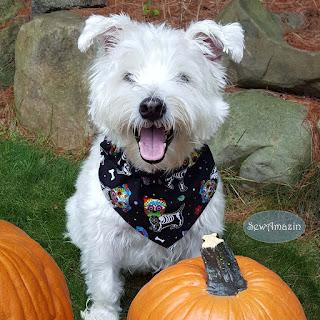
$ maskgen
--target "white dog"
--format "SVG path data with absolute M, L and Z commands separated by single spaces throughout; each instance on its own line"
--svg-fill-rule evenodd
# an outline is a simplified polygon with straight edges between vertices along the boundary
M 223 100 L 223 91 L 225 84 L 225 70 L 221 65 L 222 52 L 229 54 L 232 60 L 239 63 L 243 54 L 243 30 L 237 22 L 224 26 L 208 20 L 192 23 L 185 31 L 170 28 L 164 25 L 142 24 L 131 20 L 127 15 L 114 15 L 110 17 L 90 16 L 78 41 L 79 50 L 85 51 L 96 41 L 100 49 L 91 70 L 89 113 L 100 134 L 94 144 L 77 180 L 75 194 L 68 200 L 66 210 L 68 215 L 67 230 L 72 242 L 81 249 L 81 263 L 92 304 L 82 314 L 83 319 L 118 319 L 120 308 L 119 302 L 123 289 L 120 270 L 160 270 L 182 259 L 200 255 L 201 239 L 203 234 L 223 231 L 224 201 L 221 183 L 209 149 L 205 144 L 213 135 L 228 113 L 228 106 Z

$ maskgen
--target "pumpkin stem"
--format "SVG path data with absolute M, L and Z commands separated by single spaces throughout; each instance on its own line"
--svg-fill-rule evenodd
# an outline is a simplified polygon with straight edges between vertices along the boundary
M 232 251 L 224 241 L 218 238 L 216 232 L 211 235 L 207 235 L 203 237 L 204 242 L 202 246 L 201 253 L 204 262 L 207 275 L 207 292 L 214 295 L 227 296 L 237 295 L 239 291 L 247 290 L 247 281 L 243 277 L 238 264 Z

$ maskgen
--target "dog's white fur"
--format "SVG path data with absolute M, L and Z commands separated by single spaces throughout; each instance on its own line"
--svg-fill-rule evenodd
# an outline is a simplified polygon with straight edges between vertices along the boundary
M 239 24 L 235 23 L 224 26 L 209 20 L 193 23 L 185 31 L 168 28 L 164 25 L 141 24 L 131 20 L 127 15 L 113 15 L 108 18 L 100 16 L 90 16 L 78 41 L 79 50 L 86 51 L 96 40 L 100 49 L 92 67 L 90 81 L 89 114 L 100 133 L 92 147 L 90 155 L 83 165 L 76 184 L 76 192 L 67 202 L 66 210 L 68 215 L 67 230 L 72 242 L 81 249 L 81 264 L 88 288 L 87 292 L 93 304 L 82 313 L 83 319 L 117 319 L 120 310 L 119 301 L 123 288 L 120 270 L 125 269 L 131 272 L 138 270 L 160 270 L 182 259 L 200 255 L 201 235 L 214 232 L 221 234 L 223 230 L 224 200 L 221 180 L 212 199 L 200 217 L 190 230 L 177 244 L 173 250 L 166 249 L 143 237 L 124 221 L 114 210 L 101 190 L 98 174 L 100 162 L 100 144 L 105 136 L 125 152 L 128 159 L 135 168 L 149 172 L 160 170 L 169 171 L 183 164 L 184 159 L 210 139 L 228 114 L 228 106 L 223 100 L 222 92 L 225 85 L 225 71 L 220 62 L 222 52 L 228 53 L 234 61 L 240 62 L 243 51 L 243 32 Z M 150 121 L 142 118 L 139 112 L 139 104 L 147 97 L 158 97 L 166 103 L 167 111 L 162 119 L 154 121 L 153 125 L 174 128 L 175 135 L 163 160 L 157 164 L 146 163 L 141 157 L 138 146 L 133 133 L 133 129 L 151 125 Z

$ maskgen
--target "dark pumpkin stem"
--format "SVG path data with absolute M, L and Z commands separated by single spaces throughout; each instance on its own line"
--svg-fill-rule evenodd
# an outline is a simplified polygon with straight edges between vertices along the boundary
M 247 281 L 243 277 L 238 264 L 232 251 L 225 242 L 221 242 L 214 247 L 201 248 L 201 253 L 205 266 L 206 272 L 208 277 L 207 282 L 207 290 L 210 294 L 222 296 L 228 296 L 237 295 L 239 291 L 247 290 Z

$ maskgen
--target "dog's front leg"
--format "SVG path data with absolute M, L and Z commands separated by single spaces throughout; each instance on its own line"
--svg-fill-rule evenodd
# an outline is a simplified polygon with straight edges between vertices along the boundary
M 116 259 L 110 255 L 102 257 L 100 253 L 100 257 L 94 256 L 89 252 L 87 257 L 85 252 L 82 257 L 82 267 L 85 273 L 86 284 L 88 288 L 87 291 L 89 297 L 88 301 L 92 303 L 90 307 L 89 305 L 81 314 L 82 318 L 86 320 L 119 320 L 119 312 L 121 311 L 120 304 L 120 298 L 123 291 L 123 282 L 120 276 L 120 267 L 115 263 Z

